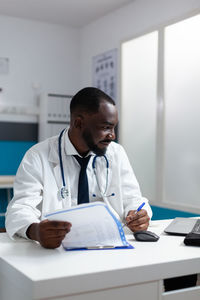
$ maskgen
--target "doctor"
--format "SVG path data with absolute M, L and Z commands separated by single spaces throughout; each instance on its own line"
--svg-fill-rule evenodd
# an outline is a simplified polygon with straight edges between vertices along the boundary
M 114 142 L 115 136 L 115 128 L 118 122 L 117 110 L 114 102 L 107 94 L 96 88 L 89 87 L 81 90 L 72 98 L 70 106 L 70 126 L 63 131 L 59 136 L 55 136 L 35 145 L 27 151 L 18 169 L 14 186 L 14 196 L 7 209 L 6 218 L 6 231 L 12 239 L 17 235 L 37 241 L 45 248 L 54 248 L 59 247 L 63 239 L 73 225 L 67 222 L 44 220 L 44 215 L 57 209 L 68 208 L 83 202 L 104 201 L 118 218 L 122 221 L 130 222 L 128 226 L 132 231 L 147 230 L 152 213 L 147 199 L 142 198 L 139 186 L 126 154 L 122 146 Z M 136 215 L 134 211 L 145 201 L 145 206 Z M 86 162 L 82 169 L 82 160 Z

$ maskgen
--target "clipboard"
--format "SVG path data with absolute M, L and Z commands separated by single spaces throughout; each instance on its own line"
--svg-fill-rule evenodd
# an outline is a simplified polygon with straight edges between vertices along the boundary
M 94 202 L 92 203 L 82 204 L 63 210 L 59 210 L 45 215 L 46 218 L 50 220 L 56 220 L 67 221 L 72 224 L 71 231 L 67 233 L 62 243 L 63 247 L 66 251 L 89 250 L 100 250 L 123 249 L 133 249 L 134 247 L 129 244 L 126 239 L 123 228 L 122 224 L 110 210 L 106 204 L 102 202 Z
M 91 247 L 73 248 L 65 247 L 63 248 L 67 251 L 77 251 L 90 250 L 88 251 L 95 250 L 112 250 L 127 249 L 134 249 L 134 247 L 130 244 L 129 243 L 125 246 L 98 246 Z

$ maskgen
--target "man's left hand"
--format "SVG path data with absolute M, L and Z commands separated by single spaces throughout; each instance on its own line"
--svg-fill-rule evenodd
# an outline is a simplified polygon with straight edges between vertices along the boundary
M 136 213 L 136 211 L 134 210 L 129 211 L 129 212 L 126 218 L 126 223 L 130 223 L 126 226 L 133 232 L 143 230 L 147 230 L 147 229 L 149 225 L 149 221 L 150 219 L 148 215 L 146 210 L 142 209 L 140 211 Z

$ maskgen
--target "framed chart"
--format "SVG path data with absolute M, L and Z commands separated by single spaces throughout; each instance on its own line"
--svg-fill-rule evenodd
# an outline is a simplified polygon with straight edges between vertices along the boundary
M 106 93 L 116 102 L 117 102 L 117 49 L 114 49 L 93 57 L 93 75 L 92 82 L 93 86 L 98 88 L 105 92 Z

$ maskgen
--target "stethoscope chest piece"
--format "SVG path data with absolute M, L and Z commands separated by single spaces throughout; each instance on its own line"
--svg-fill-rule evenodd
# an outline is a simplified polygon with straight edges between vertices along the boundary
M 69 196 L 69 190 L 65 187 L 67 186 L 65 186 L 61 187 L 61 188 L 58 192 L 58 196 L 59 200 L 66 200 Z

